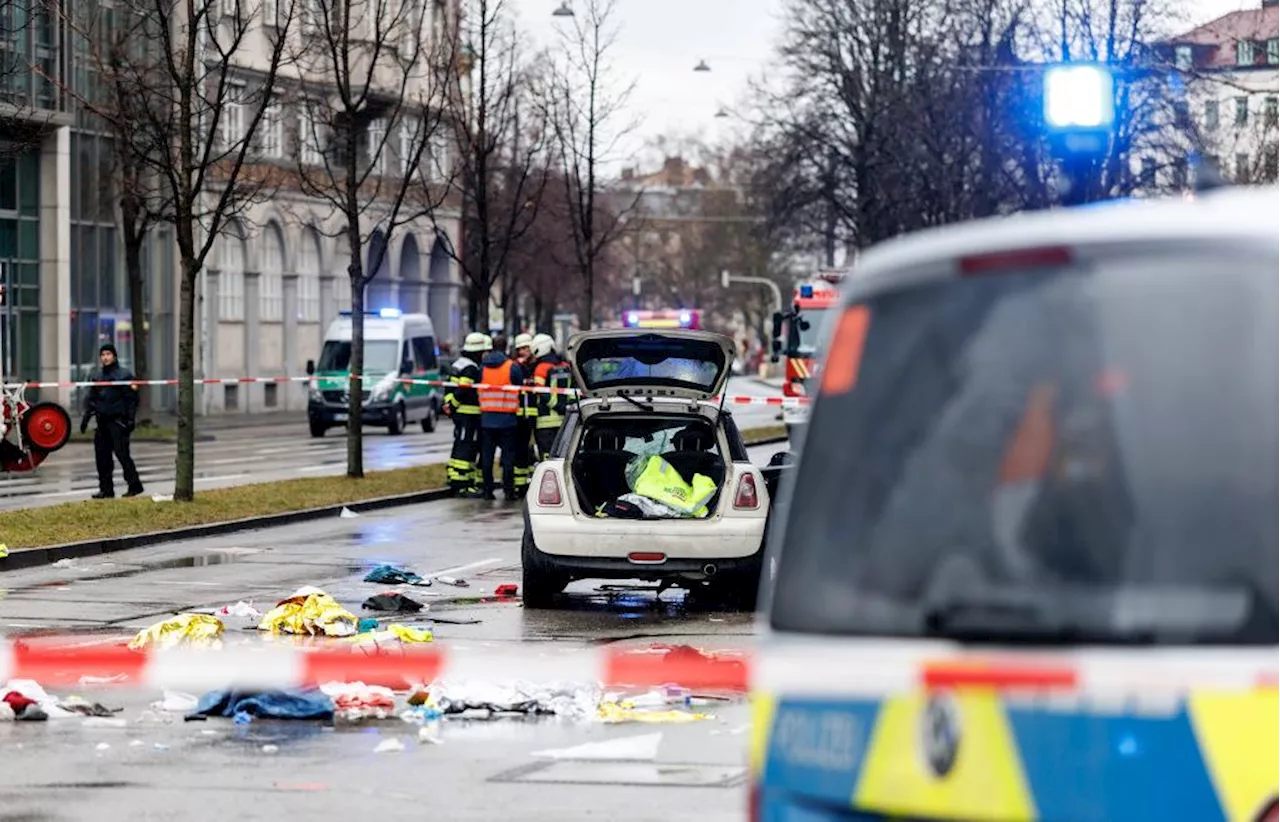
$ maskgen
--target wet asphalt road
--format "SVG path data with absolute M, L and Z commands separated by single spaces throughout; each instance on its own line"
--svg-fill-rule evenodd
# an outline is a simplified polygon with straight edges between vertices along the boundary
M 304 415 L 289 414 L 270 421 L 246 419 L 248 424 L 236 425 L 239 420 L 219 419 L 208 425 L 216 440 L 196 443 L 196 491 L 248 483 L 345 473 L 346 439 L 341 430 L 330 431 L 325 438 L 310 438 Z M 97 489 L 92 443 L 74 441 L 48 459 L 37 471 L 23 474 L 0 474 L 0 510 L 55 504 L 89 498 Z M 392 437 L 383 429 L 365 428 L 365 470 L 385 470 L 446 461 L 451 447 L 453 432 L 451 421 L 441 419 L 437 431 L 427 435 L 416 422 L 401 435 Z M 173 489 L 175 444 L 136 442 L 131 449 L 148 493 L 169 494 Z M 778 409 L 762 406 L 743 406 L 732 409 L 741 429 L 777 424 Z M 754 396 L 777 396 L 779 391 L 748 378 L 733 378 L 727 393 Z M 118 493 L 123 493 L 123 479 L 117 465 L 115 475 Z
M 365 818 L 397 819 L 424 816 L 449 820 L 742 820 L 748 711 L 743 704 L 728 704 L 710 720 L 683 725 L 583 724 L 562 720 L 449 720 L 443 726 L 443 745 L 422 745 L 414 727 L 396 719 L 336 729 L 319 722 L 160 722 L 146 709 L 161 694 L 145 690 L 80 688 L 79 696 L 124 707 L 125 728 L 91 728 L 81 718 L 41 723 L 0 723 L 0 750 L 22 766 L 0 769 L 0 820 L 204 819 Z M 570 587 L 558 611 L 527 612 L 516 602 L 474 601 L 503 583 L 519 582 L 520 509 L 498 503 L 447 501 L 365 515 L 135 550 L 79 562 L 72 568 L 42 568 L 6 573 L 0 581 L 0 631 L 9 636 L 74 632 L 81 643 L 113 642 L 171 614 L 252 599 L 263 611 L 304 584 L 321 586 L 355 614 L 365 597 L 388 588 L 362 582 L 366 569 L 385 561 L 408 566 L 423 574 L 446 572 L 469 580 L 470 588 L 407 588 L 408 594 L 430 605 L 424 616 L 477 624 L 437 623 L 436 638 L 454 648 L 494 652 L 528 642 L 583 649 L 613 642 L 644 646 L 656 642 L 745 648 L 753 641 L 753 615 L 723 611 L 669 590 L 657 601 L 651 591 L 599 592 L 597 583 L 581 580 Z M 632 763 L 554 762 L 531 755 L 539 750 L 660 733 L 657 761 Z M 388 736 L 404 740 L 402 753 L 373 753 Z M 228 641 L 258 642 L 258 635 L 229 628 Z M 753 451 L 753 459 L 763 463 L 777 446 Z

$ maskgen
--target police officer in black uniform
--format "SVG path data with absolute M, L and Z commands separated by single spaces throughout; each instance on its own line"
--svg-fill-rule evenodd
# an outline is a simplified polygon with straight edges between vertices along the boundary
M 130 452 L 130 437 L 135 427 L 139 397 L 137 387 L 124 385 L 108 386 L 95 385 L 89 388 L 80 429 L 82 433 L 86 432 L 91 417 L 97 417 L 97 426 L 94 439 L 96 464 L 100 490 L 93 499 L 106 499 L 115 497 L 113 481 L 114 466 L 113 457 L 120 462 L 127 486 L 125 497 L 133 497 L 143 493 L 143 487 Z M 100 365 L 93 370 L 89 377 L 89 382 L 127 382 L 135 379 L 135 375 L 119 363 L 115 346 L 109 343 L 100 347 Z

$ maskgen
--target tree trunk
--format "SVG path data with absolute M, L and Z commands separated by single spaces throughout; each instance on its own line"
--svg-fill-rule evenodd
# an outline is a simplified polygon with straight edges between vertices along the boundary
M 181 264 L 179 349 L 178 354 L 178 428 L 174 500 L 188 502 L 194 500 L 194 462 L 195 458 L 194 417 L 194 363 L 195 293 L 199 267 L 195 260 L 190 236 L 180 243 Z M 190 235 L 193 220 L 177 222 L 178 232 Z
M 352 262 L 349 266 L 352 306 L 352 346 L 348 387 L 348 424 L 347 447 L 348 477 L 357 479 L 364 477 L 363 464 L 362 420 L 364 381 L 363 377 L 364 341 L 364 314 L 365 306 L 362 268 L 359 261 L 361 252 L 358 224 L 353 219 L 349 233 L 350 250 Z
M 133 330 L 133 354 L 134 370 L 138 380 L 144 381 L 149 379 L 147 316 L 145 302 L 145 285 L 142 267 L 142 247 L 146 239 L 146 234 L 133 228 L 136 223 L 129 222 L 129 216 L 126 212 L 126 227 L 124 240 L 125 264 L 129 293 Z M 139 422 L 149 422 L 151 409 L 151 389 L 144 385 L 139 387 Z

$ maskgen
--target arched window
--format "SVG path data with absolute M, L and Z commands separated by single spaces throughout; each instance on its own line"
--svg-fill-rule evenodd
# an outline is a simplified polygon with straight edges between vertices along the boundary
M 284 259 L 283 236 L 277 223 L 269 223 L 262 237 L 260 271 L 260 306 L 261 320 L 265 322 L 280 322 L 283 318 L 283 279 Z
M 245 244 L 240 227 L 236 224 L 230 224 L 218 239 L 219 251 L 217 258 L 220 272 L 219 289 L 219 319 L 229 321 L 240 321 L 244 319 L 244 276 L 246 256 Z
M 302 322 L 318 322 L 320 318 L 320 286 L 321 256 L 320 235 L 312 228 L 305 228 L 302 233 L 298 253 L 298 319 Z

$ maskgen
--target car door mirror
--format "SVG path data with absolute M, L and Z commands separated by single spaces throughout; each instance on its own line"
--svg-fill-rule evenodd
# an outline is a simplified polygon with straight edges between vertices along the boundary
M 414 369 L 414 363 L 410 360 L 404 360 L 401 364 L 399 372 L 401 376 L 407 376 L 413 373 Z
M 316 369 L 316 364 L 314 360 L 310 359 L 306 361 L 305 368 L 306 374 L 309 376 L 314 376 Z

